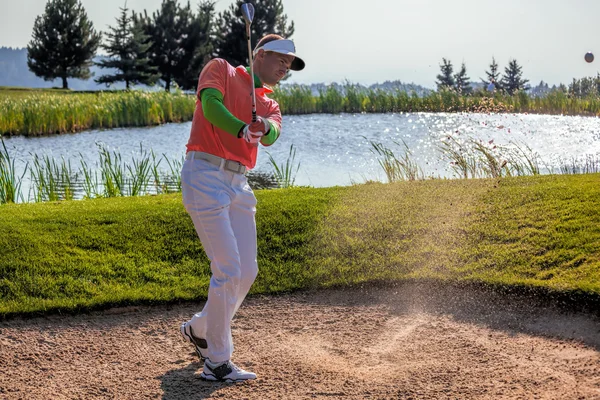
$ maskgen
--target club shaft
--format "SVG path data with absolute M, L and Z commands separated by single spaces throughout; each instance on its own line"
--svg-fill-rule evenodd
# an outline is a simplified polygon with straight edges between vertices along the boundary
M 250 24 L 246 23 L 246 31 L 248 47 L 249 58 L 250 70 L 251 82 L 252 112 L 252 122 L 256 122 L 257 119 L 256 114 L 256 100 L 254 75 L 253 64 L 253 59 L 251 43 L 251 35 Z

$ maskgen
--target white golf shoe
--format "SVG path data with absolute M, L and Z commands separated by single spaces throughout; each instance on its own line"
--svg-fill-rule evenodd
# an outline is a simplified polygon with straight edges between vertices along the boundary
M 229 360 L 222 363 L 213 364 L 209 359 L 206 359 L 204 364 L 203 371 L 201 374 L 201 378 L 208 381 L 233 382 L 238 382 L 247 380 L 256 379 L 256 374 L 242 369 Z
M 205 339 L 195 336 L 192 328 L 187 321 L 181 325 L 180 330 L 181 334 L 186 341 L 194 344 L 196 352 L 202 362 L 206 360 L 207 343 Z

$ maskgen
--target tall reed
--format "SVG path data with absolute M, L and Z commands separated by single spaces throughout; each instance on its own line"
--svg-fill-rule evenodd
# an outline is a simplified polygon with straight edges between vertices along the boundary
M 465 179 L 478 177 L 478 165 L 477 160 L 473 153 L 469 149 L 468 143 L 459 143 L 453 136 L 449 136 L 438 144 L 437 147 L 441 153 L 443 158 L 446 158 L 450 163 L 451 168 L 459 178 Z
M 558 169 L 561 174 L 581 174 L 596 173 L 600 172 L 600 154 L 586 154 L 580 158 L 573 156 L 569 159 L 559 158 L 558 162 L 559 164 Z
M 492 96 L 482 91 L 477 91 L 470 95 L 462 95 L 452 90 L 433 91 L 423 96 L 398 90 L 369 89 L 347 82 L 341 86 L 330 85 L 320 89 L 317 93 L 313 93 L 310 86 L 298 85 L 280 86 L 276 88 L 273 96 L 279 103 L 284 114 L 329 113 L 368 113 L 411 112 L 458 112 L 503 113 L 509 112 L 577 115 L 600 116 L 600 97 L 575 98 L 559 91 L 551 92 L 542 97 L 531 96 L 523 91 L 510 95 L 499 93 Z
M 22 199 L 21 187 L 23 178 L 27 171 L 27 164 L 21 177 L 17 176 L 15 160 L 10 156 L 5 143 L 0 134 L 0 139 L 2 146 L 0 150 L 0 204 L 10 203 L 14 203 Z
M 73 172 L 70 161 L 66 161 L 63 156 L 58 163 L 54 158 L 47 155 L 43 155 L 33 154 L 33 164 L 31 170 L 31 180 L 33 188 L 34 200 L 38 202 L 45 201 L 72 200 L 74 197 L 74 189 L 73 184 L 77 179 L 77 174 Z
M 269 152 L 267 152 L 271 166 L 273 167 L 275 180 L 280 188 L 286 188 L 293 187 L 295 182 L 295 178 L 298 171 L 300 167 L 300 163 L 294 165 L 295 158 L 296 154 L 296 150 L 292 144 L 290 147 L 289 153 L 285 163 L 279 164 L 277 162 Z
M 73 132 L 90 129 L 110 128 L 132 126 L 148 126 L 171 122 L 191 121 L 195 107 L 195 96 L 177 92 L 169 93 L 162 91 L 153 92 L 137 91 L 103 92 L 88 93 L 68 92 L 51 93 L 31 91 L 30 96 L 6 97 L 0 100 L 0 134 L 34 136 L 58 133 Z
M 378 156 L 379 156 L 378 161 L 383 170 L 386 175 L 388 182 L 405 181 L 411 181 L 421 179 L 424 177 L 422 170 L 412 158 L 412 154 L 404 141 L 402 141 L 404 149 L 404 153 L 398 158 L 391 149 L 387 148 L 381 143 L 371 142 L 372 147 L 371 151 Z M 399 143 L 394 141 L 395 144 L 399 146 Z
M 151 158 L 147 151 L 143 149 L 141 142 L 140 144 L 140 157 L 133 157 L 131 164 L 127 164 L 126 168 L 129 173 L 129 178 L 128 191 L 127 195 L 132 196 L 137 196 L 146 193 L 149 181 L 149 178 L 153 167 Z
M 103 197 L 114 197 L 123 196 L 126 194 L 125 187 L 125 169 L 122 160 L 121 154 L 115 150 L 111 151 L 103 144 L 98 144 L 100 160 L 99 165 L 101 181 L 104 190 Z
M 167 173 L 166 177 L 168 180 L 165 185 L 165 192 L 171 191 L 171 188 L 176 191 L 181 192 L 181 171 L 183 166 L 184 160 L 184 156 L 178 159 L 170 160 L 163 152 L 163 157 L 167 163 L 169 167 L 169 173 Z
M 82 184 L 83 189 L 84 193 L 84 198 L 94 198 L 99 197 L 103 194 L 99 190 L 99 183 L 97 171 L 89 167 L 89 166 L 83 154 L 79 153 L 80 155 L 80 169 L 81 173 L 84 178 Z

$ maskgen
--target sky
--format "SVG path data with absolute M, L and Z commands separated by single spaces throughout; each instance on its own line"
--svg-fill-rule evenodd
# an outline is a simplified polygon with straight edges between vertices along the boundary
M 348 81 L 367 85 L 397 80 L 433 88 L 443 58 L 450 60 L 457 71 L 464 62 L 472 82 L 484 77 L 493 56 L 503 71 L 510 59 L 516 59 L 523 68 L 523 76 L 536 86 L 542 80 L 550 84 L 569 83 L 575 78 L 594 76 L 600 71 L 600 57 L 590 64 L 584 61 L 585 52 L 592 51 L 600 55 L 600 26 L 596 21 L 600 13 L 600 0 L 441 0 L 283 0 L 284 12 L 295 25 L 294 41 L 299 55 L 307 64 L 305 71 L 293 73 L 288 82 L 310 84 Z M 46 0 L 0 0 L 0 47 L 25 47 L 29 41 L 36 16 L 43 14 Z M 125 0 L 81 0 L 96 29 L 103 32 L 114 23 Z M 127 7 L 138 12 L 146 10 L 150 13 L 158 9 L 163 0 L 127 0 Z M 234 0 L 217 0 L 216 6 L 217 13 L 228 8 Z M 192 5 L 198 4 L 199 0 L 191 0 Z

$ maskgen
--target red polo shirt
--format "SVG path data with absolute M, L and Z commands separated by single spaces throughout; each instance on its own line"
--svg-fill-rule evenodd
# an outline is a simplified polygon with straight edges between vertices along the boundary
M 197 94 L 199 95 L 202 89 L 211 88 L 219 90 L 223 96 L 224 106 L 236 117 L 247 124 L 252 122 L 251 77 L 243 66 L 233 67 L 225 60 L 217 58 L 210 61 L 201 72 L 198 85 Z M 204 116 L 201 102 L 197 96 L 196 104 L 189 141 L 186 146 L 188 151 L 201 151 L 227 159 L 238 161 L 251 170 L 256 164 L 257 147 L 250 144 L 212 125 Z M 280 128 L 282 119 L 278 103 L 265 95 L 273 91 L 266 87 L 255 88 L 257 115 L 268 119 Z

